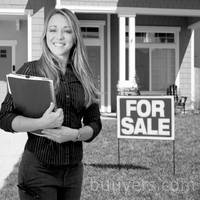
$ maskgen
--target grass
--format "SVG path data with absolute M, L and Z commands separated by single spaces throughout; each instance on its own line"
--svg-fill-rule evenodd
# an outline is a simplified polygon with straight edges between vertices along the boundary
M 103 120 L 103 129 L 100 135 L 92 143 L 84 144 L 84 180 L 81 200 L 169 200 L 200 200 L 200 115 L 188 115 L 176 115 L 175 124 L 175 146 L 176 172 L 173 176 L 173 160 L 172 141 L 138 140 L 120 140 L 120 171 L 118 164 L 118 157 L 116 131 L 116 119 L 111 119 Z M 13 171 L 7 179 L 5 184 L 0 193 L 0 200 L 18 200 L 17 187 L 16 189 L 18 164 L 17 164 Z

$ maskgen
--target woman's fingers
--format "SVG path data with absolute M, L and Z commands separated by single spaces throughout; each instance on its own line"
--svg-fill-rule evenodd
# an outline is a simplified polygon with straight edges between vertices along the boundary
M 64 117 L 63 110 L 60 108 L 56 110 L 56 113 L 58 117 L 58 123 L 61 125 L 63 123 Z
M 51 101 L 49 108 L 44 112 L 49 113 L 51 113 L 55 107 L 55 104 L 52 102 Z

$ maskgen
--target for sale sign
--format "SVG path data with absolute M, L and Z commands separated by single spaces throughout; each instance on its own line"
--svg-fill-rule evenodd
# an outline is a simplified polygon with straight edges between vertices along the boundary
M 118 138 L 148 139 L 172 140 L 174 140 L 174 100 L 173 96 L 117 96 L 117 111 L 118 133 Z

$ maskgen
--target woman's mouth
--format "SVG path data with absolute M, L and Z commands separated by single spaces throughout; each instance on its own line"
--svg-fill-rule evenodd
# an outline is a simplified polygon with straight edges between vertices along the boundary
M 65 45 L 65 43 L 54 43 L 53 42 L 54 46 L 58 47 L 61 47 Z

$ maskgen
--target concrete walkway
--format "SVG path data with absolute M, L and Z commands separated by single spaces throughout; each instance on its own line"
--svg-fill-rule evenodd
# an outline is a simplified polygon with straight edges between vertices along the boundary
M 25 143 L 27 139 L 27 134 L 25 133 L 15 133 L 15 134 L 3 131 L 4 130 L 0 129 L 0 189 L 3 187 L 4 183 L 4 182 L 7 177 L 12 171 L 14 166 L 19 160 L 23 151 Z
M 27 134 L 25 133 L 15 133 L 15 134 L 3 131 L 4 130 L 0 129 L 0 190 L 3 186 L 4 182 L 7 177 L 12 171 L 14 166 L 18 161 L 19 160 L 24 148 L 25 143 L 27 139 Z M 3 100 L 4 99 L 7 92 L 7 89 L 6 82 L 2 81 L 0 81 L 0 107 Z

